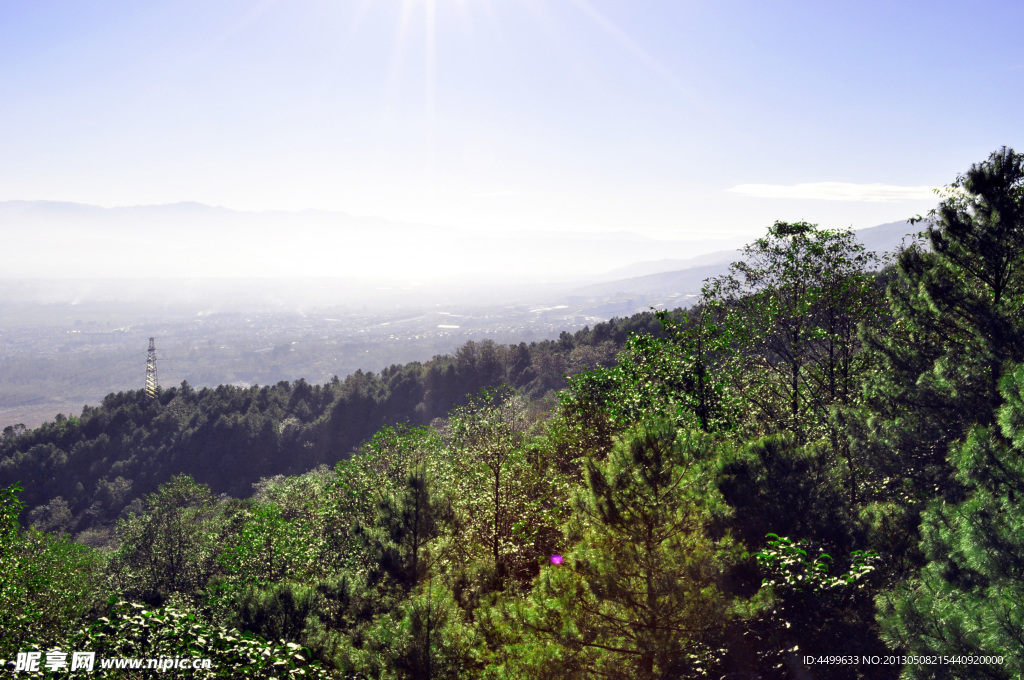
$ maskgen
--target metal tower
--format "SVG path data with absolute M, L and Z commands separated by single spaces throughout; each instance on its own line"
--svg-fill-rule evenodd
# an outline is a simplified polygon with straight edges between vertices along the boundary
M 147 363 L 146 376 L 146 392 L 149 397 L 155 398 L 159 387 L 157 379 L 156 354 L 154 337 L 150 337 L 149 342 Z

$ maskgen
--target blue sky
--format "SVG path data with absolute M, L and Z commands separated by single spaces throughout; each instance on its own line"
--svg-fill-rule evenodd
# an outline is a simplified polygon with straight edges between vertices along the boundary
M 659 0 L 465 0 L 91 1 L 5 0 L 0 6 L 0 200 L 55 200 L 117 206 L 194 201 L 244 210 L 317 208 L 422 223 L 483 229 L 624 230 L 670 238 L 757 237 L 776 219 L 814 221 L 830 227 L 867 227 L 927 211 L 936 202 L 928 189 L 945 184 L 1003 144 L 1024 150 L 1024 2 L 766 2 Z

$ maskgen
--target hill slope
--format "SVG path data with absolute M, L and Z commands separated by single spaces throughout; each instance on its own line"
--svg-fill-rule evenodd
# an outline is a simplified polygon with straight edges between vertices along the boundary
M 302 380 L 245 388 L 226 385 L 196 390 L 186 384 L 162 391 L 154 401 L 141 390 L 109 394 L 98 407 L 86 407 L 79 417 L 60 417 L 32 431 L 8 426 L 0 439 L 0 487 L 21 481 L 29 517 L 40 526 L 53 530 L 77 532 L 112 521 L 135 502 L 177 474 L 188 474 L 217 492 L 246 498 L 260 477 L 302 473 L 321 464 L 334 464 L 386 424 L 428 424 L 481 388 L 506 382 L 535 398 L 565 386 L 565 376 L 590 367 L 610 365 L 631 331 L 659 332 L 660 327 L 653 315 L 645 312 L 626 319 L 616 319 L 553 341 L 504 346 L 489 341 L 465 343 L 454 355 L 440 355 L 427 362 L 392 366 L 377 374 L 360 372 L 324 385 L 311 385 Z

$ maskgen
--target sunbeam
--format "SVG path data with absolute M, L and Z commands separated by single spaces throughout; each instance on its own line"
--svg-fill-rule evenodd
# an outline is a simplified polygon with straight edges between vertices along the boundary
M 621 47 L 629 52 L 650 70 L 662 78 L 675 89 L 681 93 L 693 104 L 698 106 L 707 113 L 706 107 L 698 99 L 692 90 L 680 79 L 676 73 L 650 52 L 635 41 L 587 0 L 568 0 L 600 27 Z

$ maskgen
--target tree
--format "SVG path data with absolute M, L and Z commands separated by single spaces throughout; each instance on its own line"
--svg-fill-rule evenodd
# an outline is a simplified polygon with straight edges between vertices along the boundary
M 452 478 L 468 541 L 461 542 L 466 563 L 479 556 L 472 554 L 482 547 L 489 558 L 491 575 L 489 588 L 501 590 L 508 576 L 521 571 L 525 567 L 520 543 L 516 539 L 517 527 L 523 527 L 529 522 L 531 505 L 527 487 L 532 479 L 524 448 L 526 433 L 525 410 L 521 400 L 510 387 L 504 385 L 496 390 L 484 390 L 465 407 L 455 411 L 449 421 L 452 450 L 456 452 L 458 476 Z
M 344 672 L 359 673 L 348 677 L 371 677 L 383 680 L 455 680 L 468 677 L 474 663 L 470 650 L 473 640 L 473 627 L 465 621 L 465 615 L 455 602 L 450 591 L 441 584 L 430 583 L 413 591 L 410 596 L 381 614 L 358 632 L 361 647 L 345 649 L 341 667 Z
M 0 490 L 0 658 L 10 659 L 33 644 L 41 645 L 58 643 L 64 634 L 84 616 L 99 608 L 106 595 L 103 586 L 102 560 L 96 551 L 70 541 L 67 537 L 45 534 L 35 529 L 19 530 L 18 516 L 25 506 L 18 497 L 21 487 L 16 484 Z
M 1024 299 L 1024 157 L 1004 147 L 970 169 L 943 192 L 943 201 L 930 214 L 924 243 L 907 248 L 899 257 L 896 277 L 886 291 L 895 317 L 892 332 L 868 337 L 883 367 L 867 385 L 868 403 L 878 413 L 855 432 L 855 442 L 871 453 L 881 498 L 892 502 L 912 519 L 921 514 L 919 563 L 907 565 L 908 579 L 877 599 L 879 618 L 890 645 L 912 653 L 1004 655 L 1009 664 L 953 668 L 958 677 L 1019 677 L 1024 621 L 1017 613 L 1024 573 L 1020 560 L 1024 522 L 1016 502 L 1024 481 L 1021 459 L 1021 386 L 1024 376 L 1017 367 L 1024 358 L 1024 323 L 1019 312 Z M 904 677 L 925 677 L 924 668 L 907 665 Z M 905 484 L 886 486 L 886 479 L 906 479 Z
M 339 641 L 337 655 L 342 670 L 363 672 L 379 678 L 457 678 L 464 659 L 461 650 L 466 632 L 463 628 L 462 615 L 444 584 L 434 582 L 449 556 L 443 535 L 454 519 L 449 500 L 435 492 L 435 486 L 427 471 L 426 460 L 408 472 L 403 484 L 383 495 L 369 518 L 358 526 L 354 532 L 363 540 L 368 566 L 365 573 L 348 580 L 345 588 L 330 588 L 323 590 L 344 612 L 340 622 L 345 637 Z
M 282 508 L 272 503 L 256 503 L 239 519 L 242 523 L 240 531 L 228 539 L 228 544 L 217 559 L 224 570 L 237 582 L 260 586 L 309 575 L 314 568 L 319 547 L 303 535 L 296 523 L 290 522 L 282 515 Z
M 205 586 L 213 564 L 214 536 L 208 525 L 214 506 L 214 499 L 208 487 L 197 483 L 188 475 L 180 475 L 160 487 L 158 491 L 147 498 L 145 512 L 140 516 L 132 516 L 118 523 L 117 532 L 120 547 L 113 559 L 112 568 L 124 592 L 152 603 L 162 603 L 173 593 L 195 595 Z
M 953 448 L 951 456 L 958 480 L 967 490 L 967 497 L 957 505 L 934 501 L 922 516 L 922 548 L 928 561 L 917 577 L 878 598 L 879 618 L 888 644 L 908 655 L 925 655 L 1001 657 L 1002 662 L 956 667 L 957 678 L 1018 678 L 1024 676 L 1024 611 L 1019 604 L 1024 598 L 1024 511 L 1017 500 L 1024 496 L 1024 364 L 1002 377 L 1000 395 L 1005 402 L 994 425 L 977 425 L 963 442 Z M 933 668 L 908 663 L 902 678 L 933 678 Z
M 661 343 L 669 357 L 674 357 L 678 367 L 674 374 L 678 385 L 677 396 L 686 410 L 693 414 L 701 430 L 707 432 L 729 429 L 735 419 L 734 406 L 727 397 L 727 385 L 724 372 L 717 369 L 722 357 L 722 329 L 717 311 L 713 305 L 698 304 L 685 313 L 681 322 L 673 321 L 665 311 L 656 313 L 667 339 Z M 659 343 L 657 339 L 651 338 L 650 342 Z
M 717 339 L 734 397 L 743 403 L 744 433 L 767 434 L 780 423 L 802 443 L 827 435 L 837 439 L 828 422 L 831 407 L 850 403 L 863 367 L 857 360 L 859 347 L 855 331 L 859 322 L 877 316 L 878 301 L 872 287 L 870 270 L 878 263 L 877 258 L 858 243 L 852 231 L 820 230 L 814 224 L 776 222 L 764 237 L 743 249 L 743 260 L 732 265 L 729 274 L 709 281 L 703 290 L 703 303 L 718 312 L 720 328 Z
M 578 543 L 566 556 L 543 569 L 526 604 L 513 610 L 524 637 L 503 653 L 507 677 L 612 678 L 678 678 L 706 671 L 713 658 L 713 644 L 725 620 L 726 600 L 715 583 L 728 559 L 721 552 L 726 546 L 712 541 L 703 533 L 708 511 L 717 499 L 710 485 L 708 465 L 717 449 L 705 434 L 678 431 L 670 421 L 660 421 L 635 428 L 619 440 L 607 460 L 588 464 L 586 489 L 580 492 L 568 535 Z
M 387 588 L 396 588 L 401 597 L 405 597 L 425 579 L 440 555 L 430 549 L 441 535 L 445 524 L 453 522 L 450 503 L 434 491 L 432 480 L 428 477 L 425 464 L 408 472 L 404 485 L 381 499 L 370 524 L 361 530 L 367 542 L 371 566 L 369 576 L 371 583 Z
M 945 493 L 954 492 L 945 458 L 952 443 L 964 437 L 975 424 L 990 425 L 1002 400 L 997 384 L 1006 366 L 1024 361 L 1024 317 L 1019 313 L 1024 294 L 1024 157 L 1005 147 L 991 154 L 987 161 L 972 166 L 943 192 L 943 201 L 929 215 L 921 240 L 902 251 L 887 292 L 893 323 L 867 334 L 866 340 L 872 359 L 878 366 L 865 389 L 869 411 L 853 431 L 854 444 L 871 462 L 879 497 L 906 503 L 939 487 Z M 891 487 L 894 480 L 908 479 L 908 485 Z
M 736 536 L 752 549 L 763 547 L 766 535 L 771 532 L 801 539 L 811 539 L 824 543 L 829 550 L 848 548 L 853 540 L 850 534 L 854 527 L 843 503 L 839 476 L 829 462 L 824 445 L 797 446 L 791 434 L 769 436 L 749 443 L 723 457 L 719 464 L 718 487 L 724 499 L 735 511 L 728 523 Z
M 936 255 L 931 267 L 920 269 L 923 292 L 942 314 L 964 334 L 973 335 L 981 350 L 981 361 L 986 365 L 988 401 L 993 408 L 1001 404 L 998 383 L 1006 362 L 1018 362 L 1024 359 L 1024 327 L 1019 312 L 1022 290 L 1021 270 L 1024 265 L 1024 156 L 1004 147 L 992 154 L 985 163 L 975 165 L 953 183 L 945 199 L 933 213 L 927 236 Z M 926 262 L 909 253 L 907 269 Z
M 663 417 L 673 418 L 679 425 L 699 428 L 706 433 L 729 429 L 731 415 L 722 371 L 715 371 L 717 337 L 720 331 L 707 307 L 699 305 L 687 311 L 678 319 L 663 311 L 654 314 L 661 326 L 661 337 L 640 331 L 631 335 L 619 355 L 617 365 L 582 371 L 568 379 L 568 389 L 561 394 L 560 413 L 566 435 L 573 436 L 579 455 L 605 456 L 611 449 L 614 436 L 643 421 Z

